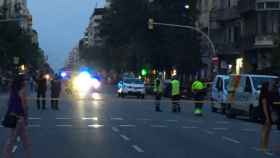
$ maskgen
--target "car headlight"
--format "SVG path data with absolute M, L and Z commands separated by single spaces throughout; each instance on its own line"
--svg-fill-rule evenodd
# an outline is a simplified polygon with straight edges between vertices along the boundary
M 101 85 L 100 81 L 98 79 L 94 78 L 92 80 L 92 85 L 95 89 L 99 89 Z

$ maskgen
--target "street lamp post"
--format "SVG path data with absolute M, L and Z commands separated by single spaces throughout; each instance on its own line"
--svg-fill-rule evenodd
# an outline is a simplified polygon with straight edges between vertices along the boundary
M 205 33 L 201 30 L 195 27 L 186 25 L 182 25 L 172 24 L 166 23 L 156 22 L 152 19 L 149 19 L 148 23 L 149 27 L 149 29 L 153 29 L 153 26 L 156 25 L 170 27 L 180 28 L 189 29 L 199 33 L 205 38 L 206 38 L 210 45 L 212 50 L 212 58 L 216 56 L 216 49 L 214 43 L 206 33 Z

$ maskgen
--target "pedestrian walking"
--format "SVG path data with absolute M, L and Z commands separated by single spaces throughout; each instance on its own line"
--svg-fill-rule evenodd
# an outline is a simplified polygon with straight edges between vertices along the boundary
M 176 77 L 174 76 L 171 82 L 171 88 L 172 104 L 172 111 L 175 112 L 181 112 L 181 109 L 179 101 L 180 101 L 180 81 L 176 79 Z
M 37 78 L 33 79 L 36 81 L 37 85 L 37 109 L 40 110 L 41 108 L 41 102 L 42 104 L 42 109 L 45 110 L 46 108 L 46 98 L 47 84 L 47 80 L 44 75 L 45 74 L 41 72 L 39 76 L 39 78 L 35 79 Z
M 198 80 L 195 81 L 192 85 L 193 99 L 194 97 L 195 102 L 194 115 L 199 116 L 201 116 L 203 113 L 203 109 L 202 111 L 203 105 L 203 101 L 206 95 L 206 86 L 203 82 L 198 79 Z
M 157 78 L 154 83 L 154 87 L 155 101 L 155 111 L 157 112 L 161 112 L 160 104 L 163 91 L 163 83 L 161 79 L 159 78 Z
M 55 77 L 51 82 L 51 108 L 54 110 L 59 110 L 59 100 L 61 89 L 61 81 L 58 75 L 55 75 Z
M 24 78 L 24 76 L 17 76 L 13 81 L 11 86 L 10 95 L 8 103 L 8 109 L 5 118 L 3 122 L 3 126 L 7 128 L 10 128 L 10 132 L 9 137 L 4 147 L 3 158 L 11 158 L 12 156 L 12 151 L 15 144 L 16 144 L 17 138 L 19 136 L 25 150 L 25 154 L 26 158 L 31 158 L 31 145 L 27 132 L 27 112 L 28 108 L 27 107 L 26 88 L 26 84 Z
M 261 131 L 261 149 L 265 152 L 268 150 L 269 138 L 271 130 L 272 124 L 271 110 L 271 106 L 272 102 L 271 101 L 271 97 L 269 93 L 269 82 L 264 82 L 262 85 L 262 86 L 259 99 L 260 111 L 261 111 L 260 115 L 261 117 L 261 121 L 263 125 Z
M 280 103 L 279 105 L 280 101 L 279 85 L 279 81 L 278 80 L 274 82 L 272 88 L 271 93 L 270 91 L 271 96 L 272 108 L 272 110 L 276 112 L 277 118 L 277 120 L 275 122 L 277 126 L 277 129 L 280 130 Z

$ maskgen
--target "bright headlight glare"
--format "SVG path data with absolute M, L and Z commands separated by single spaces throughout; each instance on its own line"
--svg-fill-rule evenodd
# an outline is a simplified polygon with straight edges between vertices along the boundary
M 81 92 L 85 92 L 89 91 L 92 83 L 91 81 L 91 77 L 89 73 L 84 72 L 80 74 L 74 79 L 74 85 L 75 89 Z
M 92 84 L 95 89 L 96 89 L 100 88 L 101 84 L 99 80 L 95 78 L 92 79 Z

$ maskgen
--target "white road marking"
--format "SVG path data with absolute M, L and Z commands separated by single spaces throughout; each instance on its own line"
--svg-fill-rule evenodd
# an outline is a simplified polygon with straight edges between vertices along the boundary
M 91 120 L 98 121 L 98 117 L 83 117 L 82 120 Z
M 214 133 L 214 132 L 209 130 L 205 130 L 204 132 L 210 135 L 213 135 Z
M 223 131 L 230 130 L 228 128 L 224 128 L 216 127 L 218 128 L 213 128 L 213 130 L 219 130 Z
M 151 125 L 152 128 L 167 128 L 169 126 L 163 125 Z
M 60 125 L 56 125 L 56 127 L 73 127 L 73 125 L 62 124 Z
M 12 152 L 15 153 L 18 147 L 17 146 L 16 144 L 15 146 L 13 146 Z
M 216 124 L 229 124 L 231 122 L 225 121 L 216 121 Z
M 132 146 L 137 152 L 142 153 L 144 152 L 144 150 L 140 148 L 140 147 L 136 145 L 132 145 Z
M 122 121 L 124 119 L 122 118 L 111 118 L 111 120 Z
M 32 120 L 41 120 L 41 118 L 37 117 L 30 117 L 27 119 Z
M 120 137 L 124 139 L 126 141 L 130 141 L 130 137 L 129 139 L 128 137 L 124 135 L 120 135 Z
M 240 141 L 236 140 L 235 139 L 224 136 L 223 135 L 222 139 L 236 144 L 240 144 Z
M 178 120 L 165 120 L 168 122 L 178 122 Z
M 198 129 L 200 127 L 192 126 L 184 126 L 181 128 L 188 129 Z
M 119 129 L 115 127 L 112 127 L 112 130 L 117 133 L 118 131 L 119 133 Z
M 95 124 L 93 125 L 88 125 L 88 127 L 95 128 L 100 128 L 105 126 L 103 125 Z
M 42 126 L 39 125 L 28 125 L 29 128 L 38 128 Z
M 257 130 L 255 129 L 242 129 L 239 131 L 248 132 L 257 132 Z
M 136 125 L 129 124 L 127 125 L 118 125 L 121 127 L 136 127 Z
M 64 117 L 60 117 L 56 118 L 56 120 L 72 120 L 72 118 Z
M 153 119 L 144 118 L 140 118 L 135 120 L 142 121 L 151 121 Z

